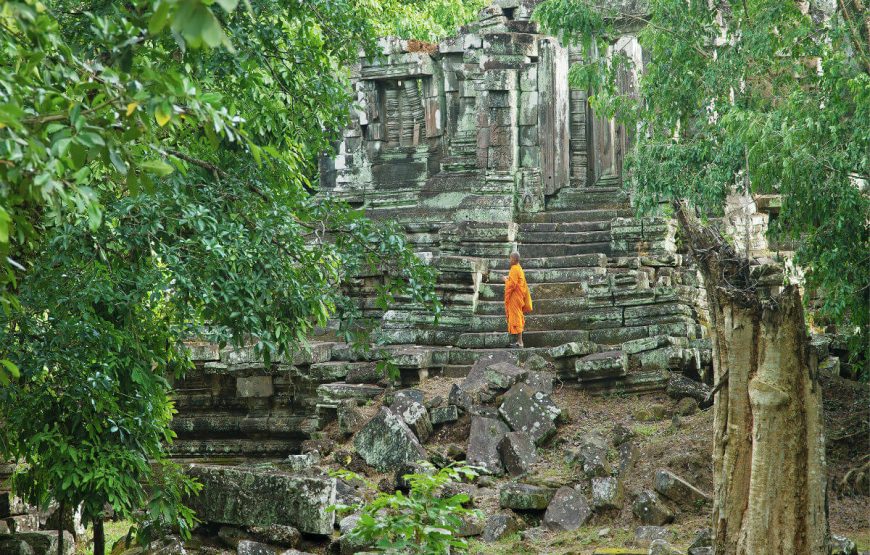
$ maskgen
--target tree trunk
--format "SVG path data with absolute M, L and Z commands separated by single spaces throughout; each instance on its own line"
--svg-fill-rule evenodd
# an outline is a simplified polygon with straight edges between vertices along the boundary
M 93 533 L 94 537 L 93 546 L 93 555 L 105 555 L 105 544 L 104 523 L 102 517 L 97 516 L 93 521 Z
M 712 329 L 715 388 L 714 421 L 714 553 L 719 554 L 759 554 L 764 553 L 827 554 L 828 540 L 826 505 L 826 477 L 821 390 L 816 378 L 816 359 L 811 355 L 798 288 L 792 285 L 782 287 L 781 273 L 770 275 L 771 266 L 753 266 L 745 256 L 737 255 L 714 229 L 702 227 L 686 205 L 677 204 L 677 215 L 703 276 L 708 299 Z

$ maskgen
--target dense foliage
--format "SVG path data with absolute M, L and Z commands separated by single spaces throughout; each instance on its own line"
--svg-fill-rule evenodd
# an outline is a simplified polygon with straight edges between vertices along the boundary
M 475 19 L 477 12 L 491 2 L 484 0 L 385 0 L 377 3 L 381 12 L 375 19 L 377 32 L 382 35 L 393 35 L 425 41 L 434 42 L 455 33 L 458 27 Z
M 466 540 L 457 534 L 466 519 L 483 518 L 479 511 L 464 507 L 470 500 L 467 494 L 461 493 L 450 496 L 443 496 L 444 487 L 452 483 L 471 480 L 478 475 L 473 467 L 457 465 L 437 469 L 430 463 L 422 461 L 420 472 L 404 475 L 403 479 L 409 484 L 407 496 L 401 490 L 390 493 L 378 492 L 374 499 L 360 507 L 336 507 L 340 510 L 361 509 L 359 519 L 355 526 L 348 534 L 353 544 L 391 554 L 422 554 L 466 552 L 468 545 Z M 360 477 L 351 472 L 340 472 L 341 477 L 359 481 Z
M 363 49 L 372 53 L 384 23 L 370 18 L 394 9 L 364 0 L 131 0 L 24 0 L 0 5 L 0 268 L 3 308 L 0 325 L 0 381 L 0 459 L 20 461 L 13 483 L 29 500 L 44 503 L 53 498 L 73 507 L 84 501 L 84 518 L 99 522 L 106 504 L 125 519 L 144 506 L 148 523 L 190 527 L 192 515 L 179 502 L 196 487 L 165 461 L 173 409 L 167 377 L 187 370 L 190 361 L 180 341 L 193 336 L 234 343 L 253 341 L 266 359 L 297 350 L 311 331 L 332 321 L 353 322 L 357 310 L 342 291 L 347 278 L 360 271 L 383 274 L 379 297 L 384 304 L 400 293 L 436 310 L 432 269 L 418 261 L 395 226 L 373 223 L 343 204 L 310 194 L 316 190 L 317 155 L 328 150 L 350 109 L 347 69 Z M 428 37 L 445 32 L 466 12 L 450 13 L 450 1 L 438 8 L 425 4 Z
M 592 89 L 594 108 L 618 118 L 630 129 L 637 129 L 635 149 L 627 155 L 627 163 L 641 208 L 654 209 L 658 203 L 686 199 L 706 215 L 721 213 L 725 197 L 733 190 L 782 194 L 782 209 L 770 228 L 775 238 L 796 243 L 796 262 L 804 272 L 808 298 L 820 300 L 820 323 L 835 322 L 841 331 L 852 334 L 857 350 L 866 350 L 870 293 L 870 204 L 870 38 L 866 37 L 867 14 L 859 12 L 851 1 L 840 2 L 837 13 L 825 13 L 816 8 L 822 3 L 763 0 L 708 2 L 704 0 L 650 0 L 644 13 L 617 13 L 599 3 L 582 0 L 546 0 L 534 13 L 544 27 L 584 47 L 587 61 L 572 68 L 571 79 Z M 636 35 L 648 60 L 640 73 L 636 92 L 629 93 L 618 84 L 633 62 L 616 47 L 618 23 L 640 29 Z

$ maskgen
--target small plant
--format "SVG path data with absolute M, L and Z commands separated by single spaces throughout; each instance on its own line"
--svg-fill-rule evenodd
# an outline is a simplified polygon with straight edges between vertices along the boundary
M 649 437 L 654 436 L 657 430 L 656 426 L 649 424 L 637 424 L 632 427 L 632 431 L 639 436 Z
M 361 509 L 360 518 L 355 527 L 349 534 L 355 544 L 369 546 L 379 552 L 395 554 L 439 554 L 467 552 L 468 546 L 466 540 L 457 535 L 464 518 L 481 518 L 480 511 L 464 507 L 470 498 L 463 493 L 443 498 L 439 495 L 445 485 L 465 479 L 472 479 L 478 475 L 474 467 L 453 465 L 437 470 L 430 462 L 419 462 L 423 469 L 420 473 L 408 474 L 403 477 L 411 486 L 407 496 L 400 491 L 392 493 L 378 493 L 374 499 L 362 506 L 336 506 L 335 510 L 343 511 Z M 360 479 L 351 472 L 341 471 L 336 474 L 346 479 L 350 477 Z

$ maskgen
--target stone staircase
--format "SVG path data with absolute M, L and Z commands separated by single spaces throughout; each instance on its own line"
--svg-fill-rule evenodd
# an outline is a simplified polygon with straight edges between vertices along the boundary
M 637 219 L 623 190 L 615 187 L 563 189 L 548 199 L 545 212 L 517 215 L 514 222 L 461 222 L 440 229 L 440 253 L 433 261 L 442 270 L 438 291 L 463 291 L 447 299 L 440 321 L 412 306 L 398 307 L 385 313 L 377 338 L 387 345 L 414 345 L 433 351 L 424 374 L 462 375 L 482 354 L 508 345 L 503 303 L 504 283 L 510 250 L 519 251 L 536 309 L 526 319 L 524 358 L 536 354 L 552 355 L 551 349 L 573 342 L 589 346 L 582 351 L 596 369 L 606 364 L 603 359 L 614 361 L 610 372 L 588 373 L 579 355 L 556 361 L 560 376 L 594 392 L 635 391 L 664 387 L 669 369 L 696 372 L 709 361 L 694 305 L 699 293 L 694 273 L 684 268 L 674 243 L 674 228 L 663 219 Z M 406 377 L 413 382 L 412 368 Z M 453 271 L 444 271 L 447 263 Z

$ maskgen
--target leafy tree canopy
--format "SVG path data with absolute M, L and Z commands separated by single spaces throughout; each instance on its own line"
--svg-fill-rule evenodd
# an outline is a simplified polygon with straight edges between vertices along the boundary
M 339 320 L 350 333 L 357 309 L 343 292 L 347 277 L 363 272 L 383 274 L 378 300 L 385 305 L 398 293 L 437 311 L 432 269 L 418 261 L 395 226 L 375 223 L 341 203 L 315 197 L 317 160 L 345 124 L 350 103 L 347 69 L 363 49 L 374 56 L 377 35 L 385 29 L 372 0 L 130 0 L 24 0 L 0 5 L 0 268 L 2 295 L 0 394 L 0 458 L 22 461 L 13 482 L 31 501 L 59 500 L 70 506 L 83 502 L 86 519 L 99 520 L 107 502 L 123 518 L 146 506 L 150 524 L 172 523 L 188 529 L 192 516 L 179 501 L 196 488 L 164 460 L 173 410 L 167 378 L 190 366 L 180 340 L 193 336 L 238 343 L 253 340 L 266 358 L 291 354 L 315 328 Z M 440 8 L 421 3 L 411 5 L 429 14 L 425 33 L 443 33 L 457 21 L 445 1 Z M 387 3 L 384 10 L 406 13 L 403 3 Z
M 686 199 L 705 214 L 721 213 L 725 197 L 734 189 L 757 193 L 781 193 L 783 208 L 770 229 L 777 238 L 796 242 L 796 263 L 804 270 L 808 297 L 820 299 L 821 316 L 854 336 L 856 350 L 866 350 L 870 283 L 870 195 L 870 43 L 868 18 L 849 0 L 841 1 L 837 13 L 822 13 L 816 4 L 774 0 L 750 0 L 711 2 L 704 0 L 649 0 L 645 13 L 619 13 L 608 4 L 583 0 L 545 0 L 534 13 L 545 28 L 583 47 L 586 61 L 571 68 L 572 82 L 592 89 L 595 108 L 637 130 L 635 148 L 627 156 L 627 163 L 641 208 L 652 209 L 659 203 Z M 617 44 L 619 25 L 638 28 L 637 37 L 647 58 L 635 93 L 629 94 L 619 86 L 620 78 L 633 64 Z

